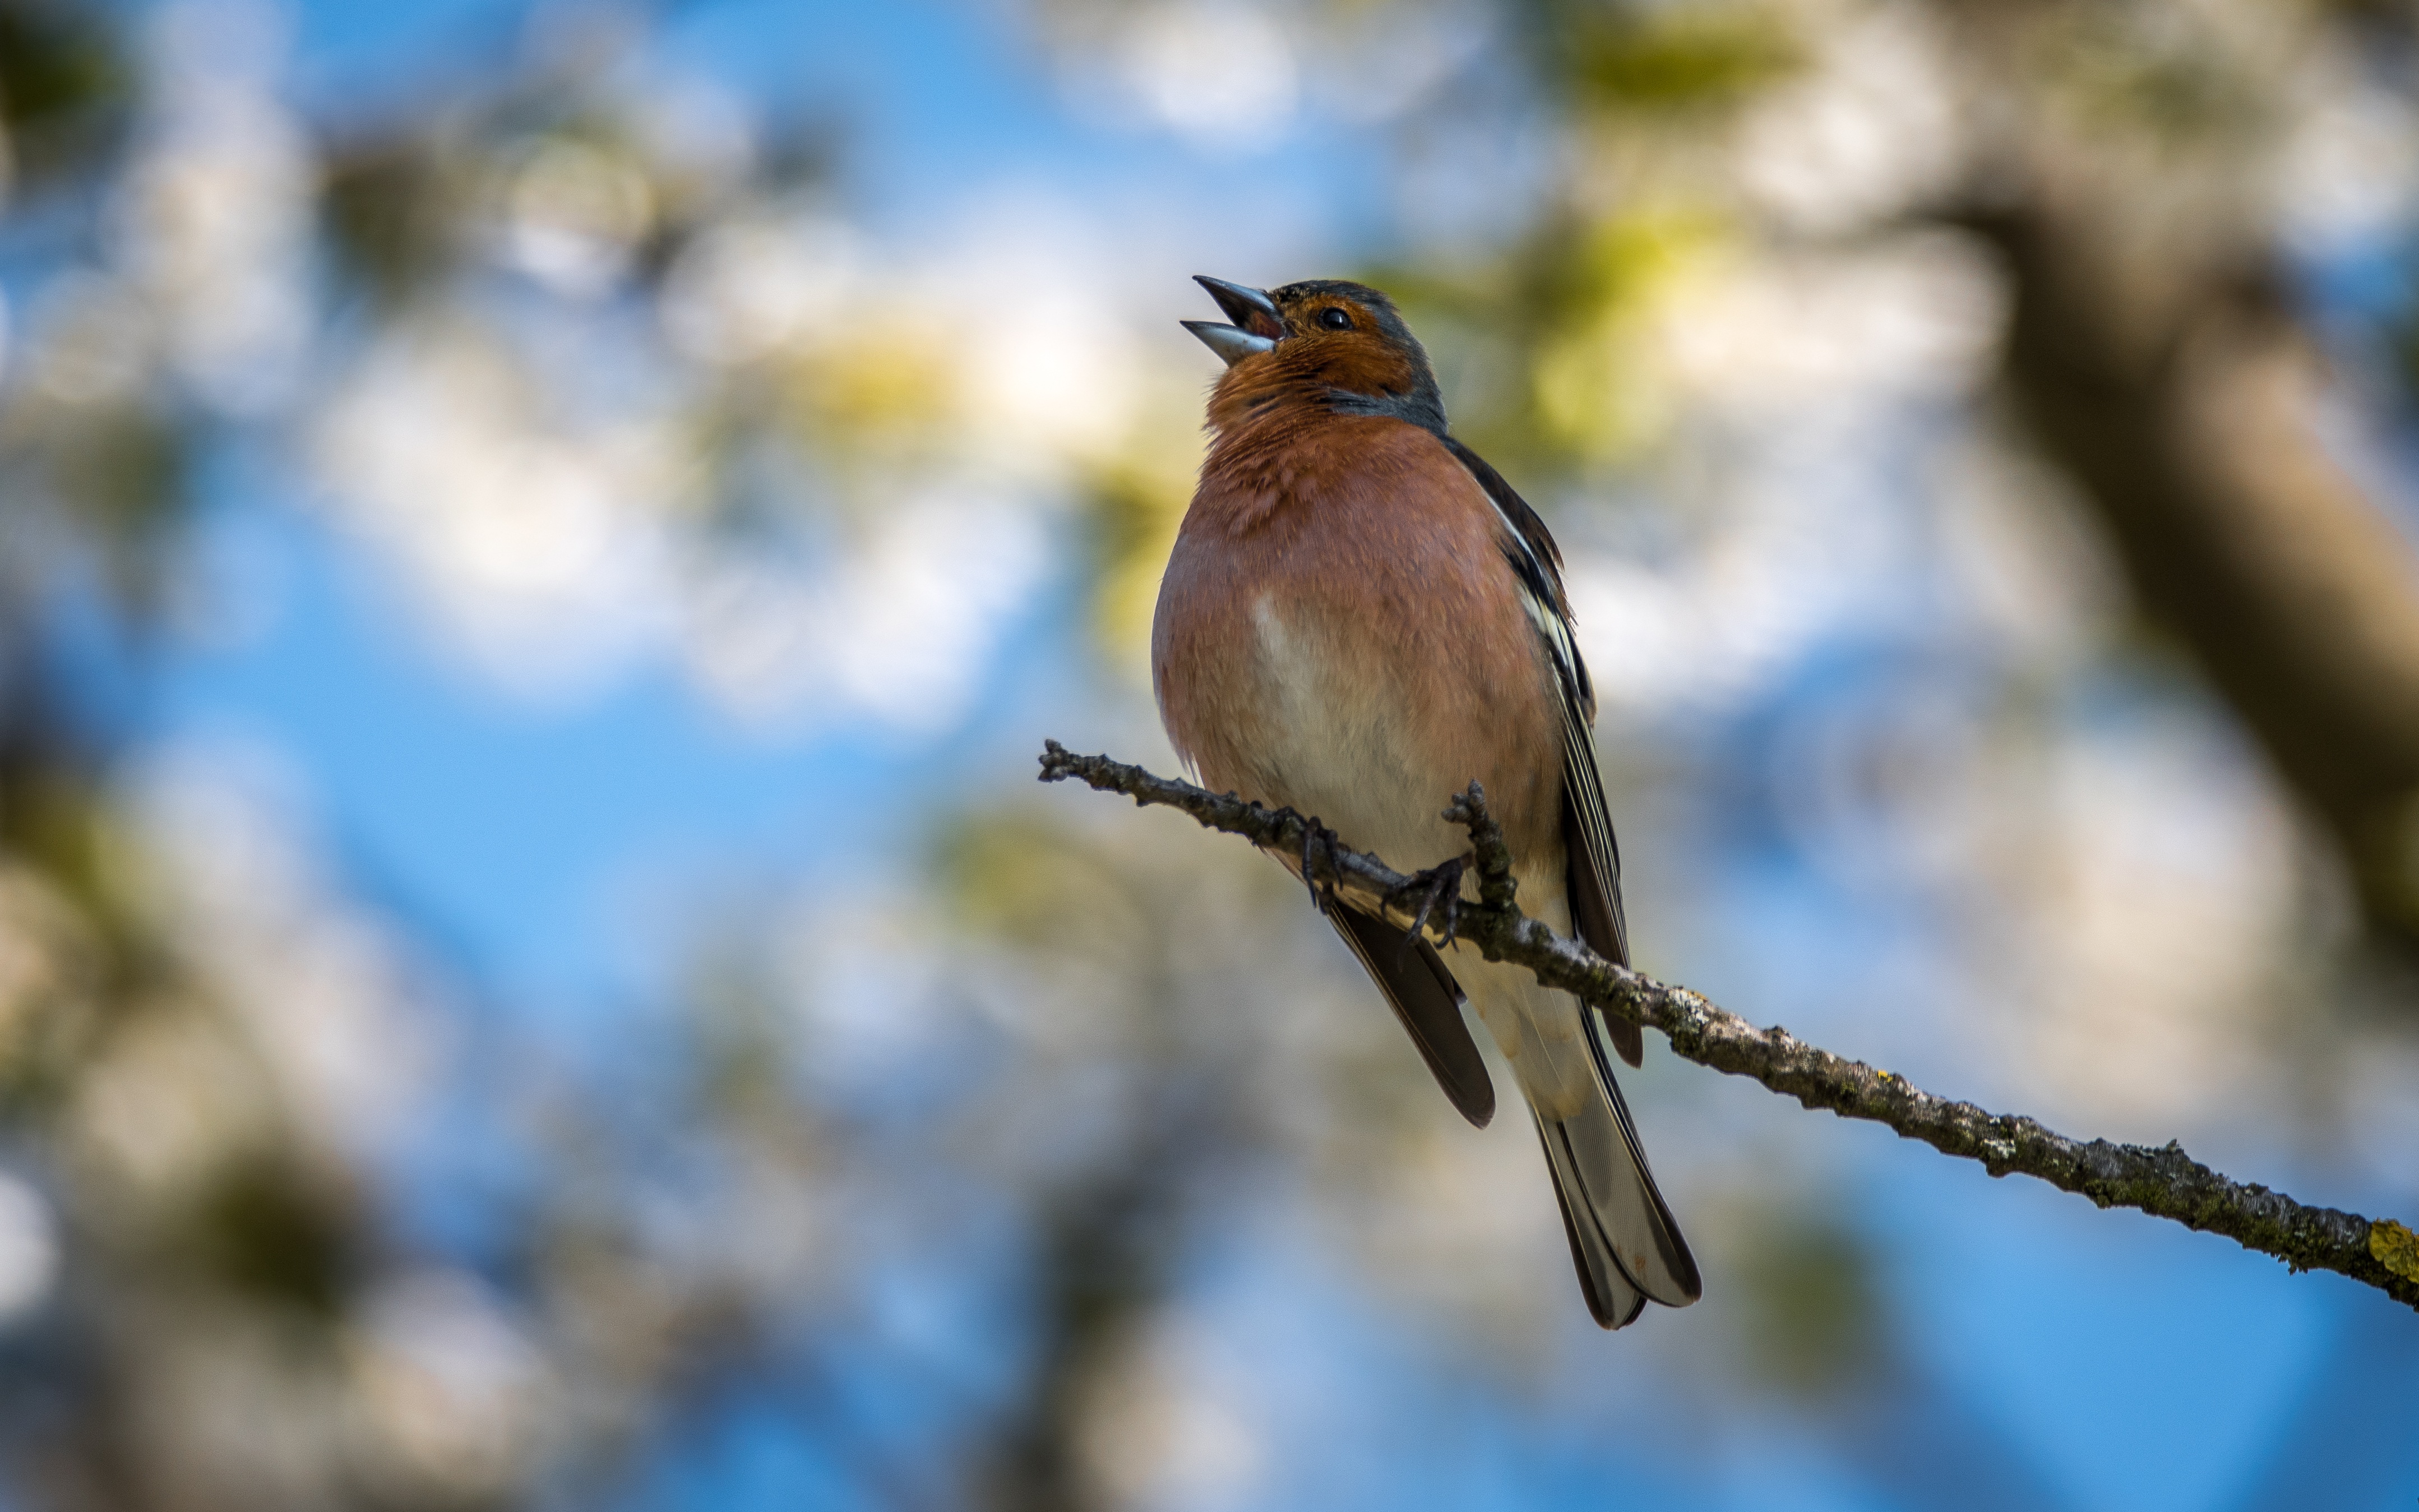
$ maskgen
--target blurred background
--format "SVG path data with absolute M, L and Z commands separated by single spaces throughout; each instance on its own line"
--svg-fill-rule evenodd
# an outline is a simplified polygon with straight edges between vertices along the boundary
M 1567 552 L 1643 968 L 1934 1088 L 2094 1136 L 2186 1144 L 2231 1175 L 2378 1215 L 2419 1216 L 2419 25 L 2400 0 L 896 0 L 893 4 L 0 0 L 0 1508 L 62 1509 L 1657 1507 L 2215 1509 L 2406 1505 L 2419 1490 L 2419 1319 L 2372 1291 L 1937 1155 L 1651 1051 L 1630 1098 L 1709 1280 L 1703 1303 L 1610 1337 L 1590 1327 L 1526 1131 L 1462 1125 L 1366 983 L 1279 870 L 1179 817 L 1031 781 L 1043 736 L 1174 770 L 1148 698 L 1145 640 L 1216 362 L 1175 323 L 1213 313 L 1187 278 L 1364 277 L 1396 293 L 1437 359 L 1457 429 L 1540 506 Z

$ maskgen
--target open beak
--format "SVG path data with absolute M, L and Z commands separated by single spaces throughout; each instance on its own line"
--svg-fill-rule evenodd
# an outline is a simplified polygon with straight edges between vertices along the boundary
M 1284 333 L 1284 325 L 1270 296 L 1261 290 L 1201 274 L 1194 278 L 1217 302 L 1233 324 L 1191 320 L 1180 322 L 1231 367 L 1248 356 L 1269 350 Z

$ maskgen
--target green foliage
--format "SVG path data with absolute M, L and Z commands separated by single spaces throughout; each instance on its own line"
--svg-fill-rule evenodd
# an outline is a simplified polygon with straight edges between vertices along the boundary
M 434 149 L 423 141 L 378 139 L 337 159 L 329 166 L 320 207 L 328 242 L 340 269 L 382 306 L 399 306 L 434 285 L 450 270 L 460 214 L 459 189 Z
M 326 1180 L 277 1155 L 266 1155 L 236 1164 L 205 1187 L 190 1211 L 183 1242 L 196 1269 L 238 1295 L 330 1321 L 340 1316 L 357 1264 L 354 1233 L 360 1220 Z
M 1872 1254 L 1860 1237 L 1828 1218 L 1782 1214 L 1764 1218 L 1740 1247 L 1739 1336 L 1748 1351 L 1749 1367 L 1761 1379 L 1791 1395 L 1816 1399 L 1874 1377 L 1886 1360 L 1883 1333 L 1887 1315 L 1879 1298 Z
M 1784 20 L 1774 12 L 1743 5 L 1681 4 L 1646 9 L 1626 8 L 1579 22 L 1560 49 L 1577 97 L 1583 105 L 1616 113 L 1679 115 L 1734 107 L 1798 69 L 1804 53 Z
M 184 517 L 193 437 L 177 422 L 146 407 L 126 406 L 105 409 L 55 438 L 51 471 L 60 495 L 78 510 L 90 538 L 103 545 L 116 577 L 116 586 L 130 604 L 147 608 L 155 589 L 160 553 Z
M 2226 54 L 2187 31 L 2123 12 L 2091 14 L 2065 32 L 2054 55 L 2053 74 L 2091 121 L 2142 131 L 2153 140 L 2170 145 L 2240 137 L 2267 115 L 2258 81 L 2246 77 Z
M 1099 643 L 1106 649 L 1137 648 L 1147 644 L 1155 610 L 1161 577 L 1189 501 L 1193 485 L 1191 448 L 1169 447 L 1144 457 L 1120 459 L 1088 473 L 1083 497 L 1089 561 L 1095 575 Z
M 944 840 L 938 870 L 940 884 L 966 921 L 981 931 L 1018 945 L 1095 954 L 1107 943 L 1139 937 L 1146 922 L 1135 903 L 1131 884 L 1112 859 L 1041 814 L 1027 809 L 968 816 Z
M 31 179 L 73 170 L 105 139 L 106 129 L 129 103 L 131 79 L 120 47 L 109 24 L 99 17 L 50 0 L 0 0 L 0 122 L 12 141 L 21 170 Z

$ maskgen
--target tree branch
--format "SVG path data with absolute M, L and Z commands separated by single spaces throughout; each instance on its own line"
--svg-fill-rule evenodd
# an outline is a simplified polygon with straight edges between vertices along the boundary
M 1471 832 L 1481 901 L 1463 903 L 1458 936 L 1491 960 L 1515 964 L 1608 1013 L 1665 1033 L 1680 1057 L 1730 1074 L 1746 1075 L 1810 1107 L 1880 1123 L 1949 1154 L 1980 1162 L 1992 1175 L 2026 1174 L 2107 1207 L 2126 1207 L 2233 1239 L 2242 1246 L 2283 1259 L 2293 1271 L 2326 1270 L 2344 1274 L 2419 1310 L 2419 1238 L 2403 1225 L 2302 1204 L 2259 1185 L 2239 1183 L 2190 1159 L 2177 1142 L 2160 1149 L 2068 1138 L 2027 1118 L 1995 1114 L 1920 1090 L 1896 1075 L 1804 1043 L 1780 1027 L 1760 1029 L 1693 994 L 1613 964 L 1521 913 L 1514 900 L 1510 853 L 1476 782 L 1445 813 Z M 1179 808 L 1203 825 L 1287 856 L 1302 854 L 1305 827 L 1300 819 L 1100 756 L 1077 756 L 1052 740 L 1040 759 L 1042 781 L 1079 779 L 1097 790 L 1125 794 L 1139 805 Z M 1340 848 L 1315 847 L 1317 870 L 1343 895 L 1398 918 L 1412 884 L 1376 857 Z

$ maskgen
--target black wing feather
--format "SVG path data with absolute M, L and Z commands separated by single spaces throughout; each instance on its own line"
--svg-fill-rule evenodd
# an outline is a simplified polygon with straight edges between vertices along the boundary
M 1595 952 L 1624 966 L 1630 964 L 1620 887 L 1620 860 L 1596 764 L 1593 730 L 1595 702 L 1591 679 L 1571 630 L 1572 618 L 1561 574 L 1562 557 L 1543 521 L 1500 473 L 1462 443 L 1447 436 L 1443 442 L 1481 486 L 1510 530 L 1504 554 L 1521 584 L 1542 640 L 1554 665 L 1560 686 L 1564 774 L 1564 833 L 1567 860 L 1567 889 L 1575 929 Z M 1635 1067 L 1642 1062 L 1642 1034 L 1637 1025 L 1607 1017 L 1603 1025 L 1613 1047 L 1626 1063 Z
M 1337 930 L 1379 986 L 1439 1084 L 1458 1111 L 1475 1127 L 1487 1127 L 1496 1108 L 1490 1075 L 1462 1013 L 1463 995 L 1438 951 L 1425 939 L 1408 939 L 1402 928 L 1340 903 L 1329 913 Z

